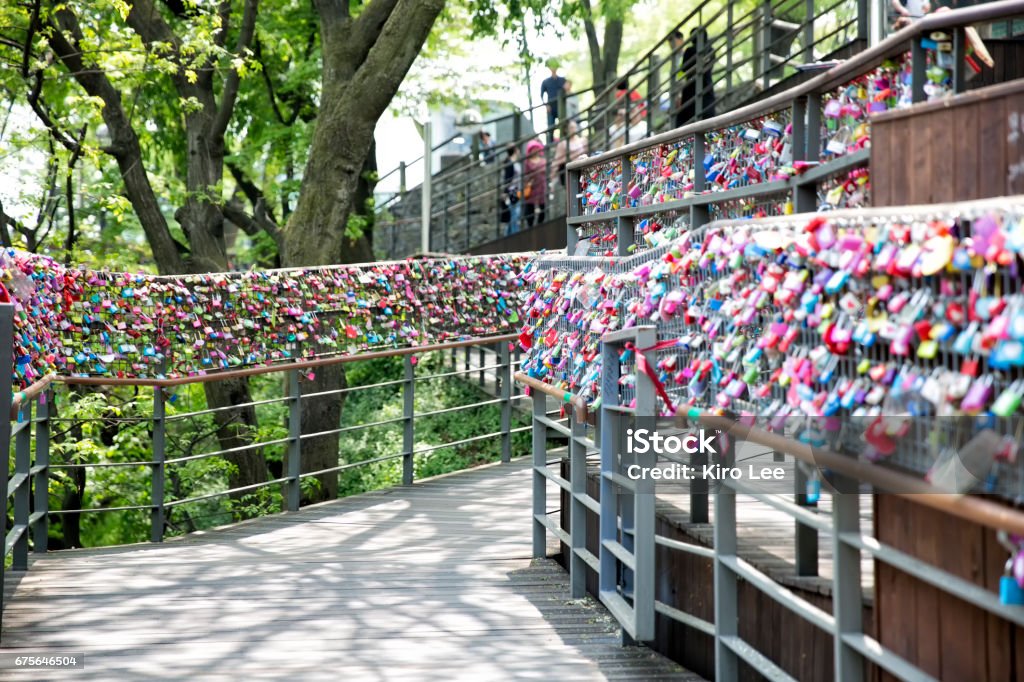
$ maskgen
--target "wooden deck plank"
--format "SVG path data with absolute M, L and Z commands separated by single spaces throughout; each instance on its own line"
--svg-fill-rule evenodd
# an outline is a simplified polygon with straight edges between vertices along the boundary
M 619 646 L 619 629 L 604 609 L 592 600 L 569 600 L 566 574 L 550 560 L 531 561 L 529 519 L 530 493 L 527 460 L 318 505 L 296 513 L 259 519 L 163 543 L 54 553 L 35 560 L 29 572 L 10 576 L 4 615 L 3 649 L 85 652 L 86 671 L 46 674 L 52 679 L 334 679 L 413 680 L 436 679 L 700 679 L 647 649 Z

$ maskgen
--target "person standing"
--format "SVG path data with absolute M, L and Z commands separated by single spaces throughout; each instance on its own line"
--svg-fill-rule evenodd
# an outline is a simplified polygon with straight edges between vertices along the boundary
M 492 164 L 495 160 L 495 153 L 494 144 L 490 134 L 488 131 L 480 131 L 480 151 L 481 159 L 484 164 Z
M 697 28 L 691 32 L 689 43 L 683 52 L 682 65 L 683 74 L 682 99 L 677 127 L 695 120 L 703 120 L 715 116 L 715 99 L 712 69 L 714 58 L 714 51 L 707 32 L 704 28 Z M 698 98 L 701 106 L 698 111 Z
M 524 223 L 527 228 L 542 224 L 545 218 L 545 212 L 548 188 L 547 181 L 545 150 L 544 144 L 536 139 L 531 139 L 526 146 L 526 158 L 523 168 L 523 181 Z
M 686 123 L 683 116 L 682 106 L 684 105 L 683 92 L 684 77 L 682 66 L 682 56 L 685 44 L 685 39 L 682 31 L 676 30 L 670 34 L 668 41 L 670 48 L 671 81 L 670 90 L 671 113 L 674 127 L 680 127 Z
M 522 212 L 522 205 L 521 196 L 523 187 L 522 182 L 522 169 L 519 159 L 519 148 L 514 144 L 510 144 L 506 150 L 507 159 L 504 169 L 504 208 L 502 212 L 502 218 L 507 224 L 506 235 L 512 235 L 519 231 Z
M 571 119 L 566 126 L 567 137 L 558 141 L 554 154 L 551 172 L 550 183 L 554 184 L 556 180 L 564 187 L 566 182 L 565 171 L 568 163 L 586 156 L 587 152 L 587 144 L 586 139 L 579 135 L 577 122 Z
M 546 104 L 548 136 L 548 143 L 553 142 L 553 129 L 559 119 L 560 113 L 558 107 L 561 94 L 568 92 L 571 85 L 566 79 L 558 74 L 559 62 L 554 58 L 547 60 L 547 65 L 550 70 L 550 76 L 541 82 L 541 98 Z

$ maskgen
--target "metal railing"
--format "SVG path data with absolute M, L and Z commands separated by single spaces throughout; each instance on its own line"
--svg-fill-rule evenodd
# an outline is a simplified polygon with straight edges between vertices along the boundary
M 928 673 L 882 645 L 864 631 L 861 553 L 1011 623 L 1024 626 L 1024 607 L 1003 604 L 995 593 L 883 543 L 861 529 L 860 498 L 865 484 L 987 527 L 1019 535 L 1024 529 L 1024 514 L 984 499 L 946 493 L 908 475 L 831 452 L 735 420 L 684 407 L 677 411 L 678 426 L 714 429 L 723 448 L 720 466 L 727 470 L 736 464 L 739 444 L 751 443 L 773 454 L 772 461 L 826 467 L 832 472 L 831 512 L 819 512 L 779 494 L 759 492 L 742 481 L 726 476 L 709 485 L 707 480 L 690 480 L 691 523 L 704 524 L 699 508 L 706 514 L 709 492 L 714 495 L 713 546 L 685 542 L 657 533 L 655 510 L 658 492 L 653 481 L 628 476 L 631 465 L 650 470 L 660 463 L 679 463 L 673 456 L 630 452 L 625 446 L 628 425 L 640 428 L 653 425 L 657 398 L 652 381 L 642 373 L 637 373 L 634 405 L 619 402 L 619 356 L 625 350 L 653 347 L 656 335 L 655 327 L 637 327 L 603 335 L 602 399 L 593 436 L 586 435 L 593 425 L 578 397 L 519 372 L 514 378 L 531 389 L 533 400 L 533 556 L 547 557 L 547 535 L 550 531 L 566 548 L 572 598 L 585 597 L 588 568 L 598 574 L 598 596 L 622 626 L 626 642 L 655 640 L 657 614 L 714 638 L 715 680 L 738 680 L 741 661 L 773 681 L 796 679 L 740 636 L 740 624 L 746 615 L 739 608 L 738 583 L 745 582 L 802 619 L 829 634 L 834 642 L 834 680 L 861 682 L 871 663 L 902 680 L 932 680 Z M 816 565 L 818 533 L 832 536 L 831 612 L 820 608 L 739 555 L 736 500 L 745 495 L 790 517 L 796 526 L 794 574 L 800 576 L 800 554 L 811 552 Z M 657 576 L 668 569 L 657 564 L 657 547 L 711 560 L 713 568 L 713 620 L 709 621 L 656 599 Z M 547 515 L 549 483 L 562 492 L 570 505 L 568 531 Z M 568 438 L 568 480 L 550 466 L 565 461 L 548 451 L 548 438 L 555 434 Z M 588 512 L 598 515 L 598 555 L 588 549 Z M 598 455 L 599 500 L 589 494 L 587 483 Z M 550 419 L 549 402 L 573 405 L 563 420 Z M 801 546 L 801 527 L 815 536 L 814 547 Z
M 741 14 L 736 12 L 733 4 L 707 0 L 691 11 L 673 31 L 705 30 L 709 38 L 706 42 L 697 31 L 690 43 L 693 49 L 670 45 L 671 32 L 651 47 L 635 64 L 594 95 L 593 102 L 575 115 L 565 116 L 554 126 L 513 141 L 524 159 L 526 143 L 564 129 L 570 119 L 586 134 L 590 152 L 626 144 L 648 135 L 707 117 L 709 109 L 721 110 L 754 100 L 774 85 L 798 72 L 796 66 L 838 54 L 856 41 L 867 44 L 869 2 L 835 2 L 822 7 L 803 0 L 768 0 Z M 461 252 L 500 238 L 511 230 L 502 216 L 504 159 L 485 164 L 478 158 L 468 157 L 432 179 L 430 243 L 433 250 Z M 421 226 L 419 195 L 412 189 L 402 197 L 393 197 L 378 207 L 374 244 L 380 253 L 399 258 L 419 250 Z M 544 182 L 544 223 L 566 216 L 564 191 L 555 180 L 563 175 L 554 165 L 554 150 L 548 144 L 540 161 Z M 616 91 L 620 82 L 629 85 L 625 91 Z
M 869 135 L 868 112 L 881 101 L 883 108 L 901 107 L 927 100 L 928 67 L 934 51 L 926 49 L 934 32 L 950 32 L 953 54 L 947 68 L 950 94 L 965 91 L 965 27 L 1024 15 L 1024 3 L 1004 1 L 928 16 L 831 69 L 789 89 L 749 105 L 609 152 L 568 164 L 568 186 L 577 192 L 568 198 L 567 247 L 569 254 L 623 256 L 652 245 L 641 223 L 654 213 L 680 215 L 692 230 L 714 219 L 813 211 L 829 202 L 828 189 L 869 164 L 870 152 L 867 139 L 836 141 L 845 127 L 851 138 L 860 126 Z M 836 117 L 829 105 L 851 100 L 858 113 Z M 874 76 L 893 85 L 885 92 L 872 85 L 858 85 Z M 760 150 L 757 145 L 781 143 L 782 153 Z M 593 242 L 586 254 L 579 252 L 581 239 Z M 723 164 L 739 162 L 737 168 L 723 168 Z M 658 170 L 666 177 L 654 177 Z

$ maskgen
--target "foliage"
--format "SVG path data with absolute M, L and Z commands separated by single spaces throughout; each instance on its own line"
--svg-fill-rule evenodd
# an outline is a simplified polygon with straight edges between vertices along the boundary
M 99 511 L 114 508 L 150 505 L 153 391 L 147 388 L 70 392 L 63 388 L 55 400 L 55 420 L 50 455 L 55 466 L 50 481 L 51 508 L 92 509 L 80 517 L 81 545 L 97 546 L 144 541 L 150 534 L 149 510 Z M 194 415 L 207 407 L 200 384 L 191 384 L 165 394 L 167 415 L 166 502 L 204 496 L 208 498 L 167 508 L 166 535 L 172 536 L 280 511 L 284 508 L 280 485 L 275 484 L 232 497 L 220 494 L 227 489 L 231 465 L 219 458 L 202 456 L 219 448 L 210 414 Z M 346 469 L 339 472 L 340 494 L 348 495 L 401 484 L 402 423 L 382 425 L 344 432 L 338 437 L 341 455 L 339 464 L 355 464 L 391 455 L 397 457 Z M 500 405 L 487 405 L 415 420 L 416 450 L 422 450 L 500 430 Z M 494 461 L 500 457 L 500 441 L 497 437 L 452 447 L 443 447 L 415 456 L 415 477 L 419 479 Z M 402 386 L 398 384 L 350 391 L 342 427 L 357 426 L 402 418 Z M 415 408 L 418 414 L 492 399 L 471 381 L 448 377 L 416 381 Z M 281 375 L 262 375 L 251 383 L 254 401 L 274 401 L 259 406 L 259 443 L 287 439 L 288 404 L 280 398 L 285 387 Z M 350 363 L 347 378 L 349 389 L 391 382 L 402 376 L 404 359 L 398 357 Z M 275 479 L 284 475 L 285 445 L 281 443 L 261 448 Z M 437 353 L 423 356 L 416 372 L 420 376 L 450 371 Z M 58 515 L 51 528 L 52 547 L 66 547 L 65 531 L 70 515 Z M 512 434 L 512 453 L 525 453 L 529 445 L 529 433 Z M 66 466 L 87 465 L 85 478 L 78 482 Z M 75 506 L 66 505 L 81 483 L 83 496 Z M 514 412 L 513 428 L 527 424 L 526 418 Z M 316 478 L 305 478 L 302 485 L 309 490 L 317 485 Z

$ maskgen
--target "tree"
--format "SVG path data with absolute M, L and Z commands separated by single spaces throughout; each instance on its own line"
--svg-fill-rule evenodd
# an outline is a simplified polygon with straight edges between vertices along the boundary
M 612 83 L 618 71 L 625 21 L 637 0 L 598 0 L 596 5 L 590 0 L 562 0 L 558 3 L 544 0 L 516 0 L 503 3 L 494 3 L 487 0 L 469 0 L 473 11 L 473 26 L 478 35 L 492 34 L 499 31 L 519 41 L 524 59 L 531 59 L 520 30 L 524 23 L 532 21 L 538 31 L 548 26 L 562 26 L 575 36 L 582 29 L 586 36 L 590 60 L 592 81 L 595 91 L 600 91 Z
M 68 1 L 36 0 L 4 12 L 0 40 L 5 62 L 21 66 L 15 79 L 3 76 L 9 90 L 16 79 L 23 97 L 55 140 L 71 154 L 105 155 L 118 166 L 122 190 L 163 274 L 227 270 L 226 221 L 271 240 L 286 266 L 349 262 L 370 256 L 367 238 L 347 228 L 359 195 L 359 179 L 371 149 L 375 124 L 395 94 L 443 6 L 443 0 L 374 0 L 366 4 L 341 0 L 314 0 L 312 10 L 296 0 L 222 0 L 213 6 L 179 0 Z M 257 423 L 253 407 L 217 411 L 219 441 L 235 468 L 233 487 L 266 480 L 266 467 L 257 450 L 242 450 Z M 268 93 L 265 106 L 282 114 L 272 133 L 280 138 L 309 132 L 309 148 L 301 159 L 287 143 L 287 154 L 265 151 L 262 159 L 244 154 L 249 126 L 260 129 L 259 111 L 238 111 L 239 99 L 249 100 Z M 305 47 L 304 62 L 318 57 L 321 69 L 307 84 L 273 92 L 275 74 L 254 77 L 281 52 L 280 41 Z M 206 383 L 208 405 L 223 408 L 250 402 L 248 383 L 237 380 Z M 305 163 L 294 212 L 287 196 L 268 200 L 277 182 L 261 182 L 268 166 L 283 165 L 293 170 L 284 182 L 295 182 L 295 167 Z M 337 427 L 341 400 L 309 401 L 303 421 L 312 431 Z M 320 439 L 306 448 L 303 464 L 307 472 L 337 465 L 335 439 Z M 338 369 L 319 372 L 318 390 L 342 387 L 344 375 Z M 322 496 L 334 495 L 336 477 L 322 478 Z M 73 133 L 83 127 L 93 134 L 89 141 Z M 96 138 L 101 122 L 110 139 Z M 235 188 L 225 190 L 225 169 Z

